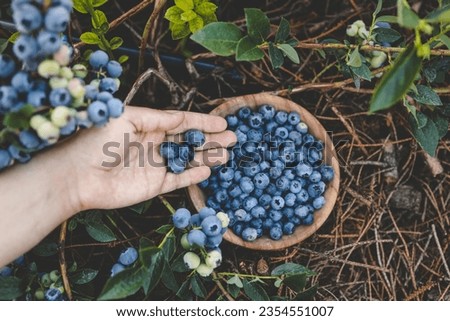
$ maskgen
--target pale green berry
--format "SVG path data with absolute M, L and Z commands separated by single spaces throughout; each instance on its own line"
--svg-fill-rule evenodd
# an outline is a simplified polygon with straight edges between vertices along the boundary
M 216 268 L 221 265 L 222 260 L 222 256 L 220 252 L 216 250 L 215 250 L 208 252 L 205 261 L 205 263 L 212 268 Z
M 59 75 L 64 78 L 68 80 L 70 80 L 74 77 L 74 73 L 71 68 L 67 67 L 62 67 Z
M 77 108 L 84 106 L 85 102 L 84 101 L 84 96 L 77 98 L 75 98 L 73 99 L 71 105 L 72 107 Z
M 196 272 L 201 276 L 204 277 L 208 277 L 212 273 L 214 269 L 206 264 L 202 263 L 196 268 Z
M 347 26 L 346 32 L 347 36 L 351 37 L 355 37 L 357 35 L 358 31 L 358 27 L 354 24 Z
M 41 115 L 35 115 L 31 117 L 30 122 L 30 127 L 34 129 L 35 130 L 40 127 L 43 123 L 48 122 L 48 119 L 45 117 Z
M 41 289 L 37 289 L 34 294 L 35 299 L 39 301 L 45 300 L 44 299 L 44 291 Z
M 51 282 L 50 275 L 47 273 L 46 273 L 41 276 L 41 280 L 40 280 L 42 285 L 45 287 L 49 287 L 52 281 Z
M 54 288 L 58 289 L 61 293 L 64 293 L 65 291 L 64 287 L 62 285 L 58 284 L 55 282 L 51 284 L 50 287 L 50 288 Z
M 41 77 L 46 78 L 47 78 L 58 75 L 60 70 L 60 65 L 54 60 L 52 60 L 48 59 L 41 62 L 38 67 L 38 73 Z
M 187 233 L 186 233 L 184 234 L 183 234 L 180 240 L 180 243 L 183 248 L 183 249 L 187 250 L 191 249 L 191 245 L 190 245 L 188 240 L 187 239 Z
M 383 52 L 381 52 L 382 54 L 378 56 L 374 56 L 371 61 L 371 67 L 374 68 L 378 68 L 382 66 L 386 60 L 387 59 L 387 55 Z
M 197 269 L 200 264 L 201 261 L 199 256 L 196 253 L 192 252 L 188 252 L 184 254 L 183 259 L 184 262 L 187 268 L 192 269 Z
M 88 72 L 88 71 L 85 65 L 81 64 L 75 64 L 72 68 L 72 70 L 74 73 L 76 77 L 84 79 L 87 76 Z
M 59 271 L 58 270 L 55 270 L 51 271 L 49 275 L 51 280 L 54 282 L 55 282 L 59 279 L 61 275 Z
M 65 106 L 58 106 L 52 111 L 51 116 L 51 120 L 54 125 L 61 128 L 67 125 L 71 117 L 71 113 L 69 108 Z
M 74 78 L 70 80 L 68 85 L 67 88 L 69 91 L 72 97 L 77 98 L 84 97 L 85 93 L 85 88 L 81 82 L 80 79 L 76 78 Z
M 364 27 L 363 28 L 359 28 L 358 32 L 358 36 L 363 39 L 367 39 L 369 35 L 369 31 Z
M 376 57 L 380 56 L 384 54 L 385 56 L 385 53 L 381 51 L 376 50 L 372 52 L 372 56 L 375 57 Z
M 216 217 L 220 220 L 222 224 L 222 228 L 224 228 L 228 227 L 230 220 L 227 214 L 223 212 L 218 212 L 216 215 Z
M 114 78 L 115 84 L 116 82 L 117 89 L 119 89 L 121 84 L 120 80 L 118 78 Z
M 91 85 L 98 89 L 101 81 L 99 80 L 101 79 L 94 79 L 90 82 L 90 86 Z
M 68 84 L 68 80 L 66 78 L 60 77 L 51 77 L 49 81 L 49 84 L 52 89 L 61 88 L 66 88 Z
M 58 51 L 54 53 L 53 58 L 54 60 L 62 66 L 67 66 L 70 62 L 70 56 L 71 50 L 67 45 L 63 44 L 59 49 Z
M 52 144 L 56 143 L 59 137 L 59 128 L 49 121 L 47 121 L 37 128 L 37 133 L 40 138 L 44 140 L 46 140 L 51 144 Z
M 366 28 L 366 27 L 365 23 L 361 20 L 358 20 L 354 22 L 353 25 L 355 25 L 358 29 L 362 28 Z

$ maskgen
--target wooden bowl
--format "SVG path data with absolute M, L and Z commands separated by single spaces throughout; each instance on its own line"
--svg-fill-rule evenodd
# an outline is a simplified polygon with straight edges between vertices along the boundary
M 252 242 L 245 241 L 240 237 L 234 234 L 232 230 L 228 229 L 224 235 L 224 239 L 232 243 L 249 249 L 269 251 L 272 250 L 280 250 L 297 244 L 304 240 L 316 232 L 329 216 L 333 208 L 337 198 L 340 180 L 340 173 L 338 161 L 333 144 L 325 129 L 314 116 L 301 106 L 287 99 L 263 93 L 237 97 L 225 102 L 210 112 L 213 115 L 226 116 L 230 114 L 235 114 L 239 108 L 247 106 L 254 110 L 261 105 L 268 104 L 274 106 L 276 110 L 295 111 L 299 113 L 303 122 L 307 124 L 309 128 L 309 133 L 324 142 L 324 149 L 323 154 L 325 163 L 332 166 L 334 170 L 334 177 L 332 181 L 328 183 L 324 195 L 326 202 L 325 206 L 319 210 L 314 212 L 314 222 L 310 226 L 302 225 L 298 226 L 292 235 L 285 235 L 279 240 L 275 241 L 264 235 Z M 188 188 L 188 192 L 193 205 L 198 211 L 205 206 L 205 196 L 200 188 L 196 185 L 192 185 Z

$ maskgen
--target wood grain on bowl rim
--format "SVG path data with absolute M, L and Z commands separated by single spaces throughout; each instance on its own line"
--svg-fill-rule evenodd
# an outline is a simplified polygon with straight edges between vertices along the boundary
M 309 237 L 321 227 L 332 211 L 338 195 L 340 178 L 340 171 L 335 148 L 330 138 L 325 129 L 315 117 L 304 108 L 297 104 L 287 99 L 263 93 L 232 98 L 213 110 L 209 113 L 213 115 L 225 116 L 231 114 L 235 114 L 239 108 L 246 106 L 255 109 L 261 105 L 266 104 L 273 105 L 277 110 L 296 111 L 300 114 L 301 120 L 307 124 L 311 134 L 324 142 L 324 155 L 325 163 L 332 166 L 334 170 L 334 179 L 328 184 L 324 195 L 326 202 L 323 208 L 314 212 L 314 223 L 308 226 L 302 225 L 297 227 L 293 235 L 283 235 L 282 239 L 277 241 L 272 240 L 268 237 L 264 236 L 252 242 L 245 241 L 240 237 L 235 235 L 230 228 L 224 235 L 224 239 L 232 243 L 249 249 L 269 251 L 272 250 L 280 250 L 297 244 Z M 188 192 L 192 203 L 197 211 L 205 206 L 205 197 L 200 188 L 196 185 L 192 185 L 188 187 Z

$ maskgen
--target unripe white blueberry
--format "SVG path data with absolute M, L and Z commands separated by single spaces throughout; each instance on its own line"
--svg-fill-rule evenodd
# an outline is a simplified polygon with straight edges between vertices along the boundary
M 358 29 L 362 28 L 366 28 L 366 27 L 365 23 L 361 20 L 358 20 L 354 22 L 353 25 L 355 25 Z
M 59 128 L 49 121 L 47 121 L 39 126 L 37 129 L 37 133 L 40 138 L 44 140 L 46 140 L 51 144 L 52 144 L 56 143 L 59 137 Z
M 43 123 L 48 122 L 48 119 L 45 117 L 41 115 L 35 115 L 31 117 L 30 122 L 30 126 L 35 130 L 37 130 Z
M 71 68 L 67 67 L 62 67 L 59 74 L 62 77 L 68 80 L 70 80 L 74 77 L 74 73 Z
M 66 88 L 68 84 L 68 80 L 66 78 L 58 77 L 51 77 L 49 81 L 49 84 L 52 89 L 62 88 Z
M 188 250 L 192 248 L 187 239 L 187 233 L 183 234 L 180 240 L 180 243 L 183 248 L 183 249 Z
M 211 267 L 203 263 L 196 268 L 196 272 L 201 276 L 204 277 L 208 277 L 212 273 L 214 269 Z
M 218 251 L 214 250 L 209 252 L 208 252 L 205 262 L 208 266 L 212 267 L 213 269 L 219 267 L 222 261 L 222 254 Z
M 68 107 L 64 106 L 57 106 L 52 112 L 51 116 L 51 120 L 54 125 L 58 127 L 62 127 L 66 126 L 70 119 L 71 115 L 70 109 Z
M 383 51 L 382 54 L 383 55 L 375 56 L 373 57 L 371 61 L 371 67 L 374 68 L 378 68 L 382 66 L 386 60 L 387 56 Z
M 69 91 L 72 97 L 77 98 L 84 97 L 85 93 L 85 88 L 79 78 L 74 78 L 69 81 L 67 88 Z
M 60 65 L 54 60 L 49 60 L 49 59 L 41 62 L 38 67 L 38 73 L 41 77 L 46 78 L 47 78 L 58 75 L 60 70 Z
M 227 214 L 223 212 L 218 212 L 216 215 L 216 217 L 220 220 L 222 224 L 222 228 L 224 228 L 228 227 L 230 220 Z
M 45 292 L 41 289 L 37 289 L 34 294 L 35 299 L 39 301 L 43 301 L 45 296 L 44 293 Z
M 200 262 L 200 258 L 196 253 L 192 252 L 188 252 L 183 256 L 183 260 L 187 268 L 192 269 L 196 269 L 199 267 L 201 260 Z
M 82 78 L 82 79 L 86 77 L 88 73 L 87 67 L 82 64 L 75 64 L 72 68 L 72 70 L 76 77 Z
M 359 28 L 358 32 L 358 36 L 363 39 L 367 39 L 369 35 L 369 31 L 364 27 L 363 28 Z
M 346 32 L 347 36 L 351 37 L 355 37 L 357 35 L 358 31 L 358 27 L 354 24 L 347 26 Z
M 53 54 L 53 59 L 62 66 L 67 66 L 70 62 L 71 50 L 67 45 L 63 44 L 57 52 Z
M 114 78 L 114 82 L 116 83 L 117 90 L 118 88 L 119 90 L 121 83 L 119 78 Z
M 94 79 L 90 82 L 90 86 L 91 85 L 96 88 L 98 89 L 100 84 L 100 79 Z
M 76 98 L 75 97 L 72 101 L 71 106 L 75 108 L 78 108 L 84 105 L 85 104 L 84 101 L 84 96 Z

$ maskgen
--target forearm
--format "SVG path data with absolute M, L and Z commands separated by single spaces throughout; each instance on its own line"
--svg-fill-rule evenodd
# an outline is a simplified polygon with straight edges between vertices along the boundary
M 63 150 L 56 148 L 37 156 L 29 163 L 25 165 L 18 165 L 0 174 L 0 243 L 2 247 L 0 254 L 0 267 L 8 263 L 34 246 L 62 222 L 67 219 L 78 211 L 77 202 L 77 194 L 73 192 L 78 188 L 75 174 L 68 161 L 64 161 Z

